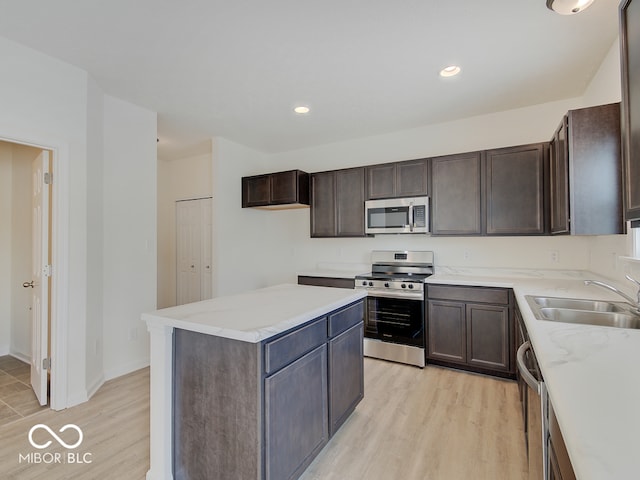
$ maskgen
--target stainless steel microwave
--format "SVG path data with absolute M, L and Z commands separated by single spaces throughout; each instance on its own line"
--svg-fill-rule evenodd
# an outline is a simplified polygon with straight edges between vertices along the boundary
M 365 231 L 367 234 L 407 233 L 405 234 L 418 233 L 429 233 L 429 197 L 423 197 L 412 197 L 378 200 L 370 200 L 365 202 Z

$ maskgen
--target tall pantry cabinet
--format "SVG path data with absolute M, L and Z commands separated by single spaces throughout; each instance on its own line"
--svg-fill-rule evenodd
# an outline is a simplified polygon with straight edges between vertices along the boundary
M 176 201 L 177 263 L 176 267 L 177 279 L 177 305 L 208 299 L 212 297 L 212 198 L 203 198 L 192 200 Z

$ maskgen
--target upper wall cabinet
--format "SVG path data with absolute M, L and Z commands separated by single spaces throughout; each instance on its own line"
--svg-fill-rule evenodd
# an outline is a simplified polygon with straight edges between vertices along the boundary
M 550 150 L 551 234 L 595 235 L 618 234 L 624 233 L 623 212 L 620 103 L 570 110 L 562 120 L 551 141 Z
M 370 166 L 366 167 L 366 187 L 367 199 L 378 199 L 423 196 L 428 195 L 429 177 L 429 168 L 430 164 L 429 159 L 414 160 Z
M 625 172 L 624 178 L 625 192 L 625 220 L 640 220 L 640 40 L 640 1 L 624 0 L 620 4 L 620 33 L 622 80 L 622 124 L 623 152 Z
M 541 235 L 546 233 L 547 190 L 546 185 L 548 166 L 548 143 L 540 143 L 528 145 L 490 150 L 486 152 L 486 196 L 486 235 Z
M 330 171 L 311 174 L 310 178 L 311 190 L 310 231 L 311 237 L 354 237 L 365 236 L 364 227 L 365 175 L 364 167 Z
M 482 151 L 462 154 L 432 158 L 431 218 L 432 222 L 431 231 L 433 235 L 479 235 L 483 234 L 482 215 L 482 193 L 484 178 L 482 167 Z
M 281 172 L 242 178 L 242 208 L 249 207 L 271 209 L 304 208 L 309 207 L 309 175 L 299 170 Z

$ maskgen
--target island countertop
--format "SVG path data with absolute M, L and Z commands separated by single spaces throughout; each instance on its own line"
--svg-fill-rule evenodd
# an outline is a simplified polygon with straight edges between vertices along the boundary
M 366 296 L 365 291 L 290 284 L 282 284 L 252 291 L 163 309 L 142 314 L 142 319 L 149 325 L 166 326 L 253 343 L 257 343 L 313 319 L 323 315 L 349 303 L 354 302 Z

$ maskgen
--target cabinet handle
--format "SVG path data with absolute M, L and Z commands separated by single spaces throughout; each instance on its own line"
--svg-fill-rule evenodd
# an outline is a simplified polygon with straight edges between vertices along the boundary
M 518 348 L 517 353 L 517 366 L 520 373 L 527 384 L 539 394 L 540 394 L 540 382 L 532 375 L 528 369 L 525 364 L 524 358 L 527 352 L 531 349 L 531 345 L 529 341 L 527 341 Z

